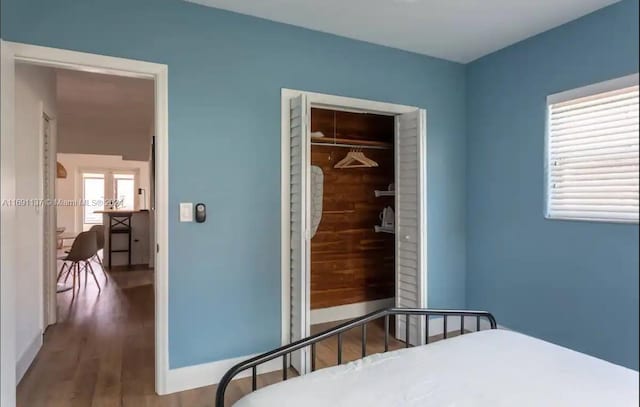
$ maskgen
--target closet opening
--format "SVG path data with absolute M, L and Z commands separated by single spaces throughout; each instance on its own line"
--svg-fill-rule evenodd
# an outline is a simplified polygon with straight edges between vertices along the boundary
M 282 311 L 282 344 L 291 343 L 345 320 L 389 307 L 424 308 L 427 303 L 426 225 L 426 111 L 417 107 L 286 89 L 282 93 Z M 410 319 L 412 336 L 405 339 L 407 318 L 400 316 L 391 323 L 391 332 L 394 338 L 403 343 L 420 344 L 424 337 L 424 320 Z M 304 348 L 291 354 L 291 366 L 303 375 L 310 371 L 312 352 Z M 367 329 L 370 344 L 374 335 L 384 336 L 383 328 L 370 325 Z M 316 362 L 322 364 L 322 349 L 318 348 Z
M 310 197 L 310 324 L 312 333 L 325 329 L 344 320 L 354 318 L 376 310 L 394 306 L 396 289 L 395 256 L 395 157 L 394 150 L 395 116 L 310 107 Z

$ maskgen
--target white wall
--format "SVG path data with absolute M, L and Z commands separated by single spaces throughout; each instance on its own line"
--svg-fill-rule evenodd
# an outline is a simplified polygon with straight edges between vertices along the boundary
M 42 162 L 41 141 L 43 125 L 43 112 L 53 119 L 56 115 L 56 88 L 55 73 L 52 69 L 17 63 L 15 74 L 15 117 L 16 197 L 26 199 L 42 199 Z M 16 353 L 17 361 L 16 374 L 19 381 L 35 356 L 41 345 L 44 326 L 43 309 L 43 255 L 41 249 L 43 232 L 42 225 L 42 208 L 35 206 L 17 206 L 16 211 L 16 223 L 17 227 L 16 240 Z
M 78 154 L 121 155 L 126 159 L 143 161 L 151 159 L 151 136 L 154 132 L 154 80 L 133 78 L 61 69 L 57 71 L 58 121 L 58 152 Z
M 56 180 L 56 200 L 82 200 L 82 193 L 81 172 L 98 170 L 107 171 L 138 170 L 139 172 L 137 188 L 143 188 L 146 192 L 145 208 L 149 210 L 150 184 L 150 163 L 146 161 L 135 161 L 123 160 L 121 156 L 109 155 L 79 154 L 70 154 L 58 153 L 57 160 L 66 168 L 68 178 Z M 65 227 L 65 232 L 78 233 L 82 231 L 82 206 L 57 206 L 57 227 Z M 136 209 L 142 209 L 139 205 Z
M 15 338 L 13 334 L 15 327 L 15 292 L 14 288 L 15 280 L 14 264 L 15 256 L 15 207 L 8 205 L 1 205 L 0 226 L 0 361 L 0 406 L 15 406 L 15 388 L 16 384 L 15 371 Z M 0 38 L 0 189 L 0 196 L 2 200 L 15 198 L 15 155 L 14 110 L 15 106 L 14 93 L 15 89 L 14 82 L 15 73 L 13 56 L 7 43 Z

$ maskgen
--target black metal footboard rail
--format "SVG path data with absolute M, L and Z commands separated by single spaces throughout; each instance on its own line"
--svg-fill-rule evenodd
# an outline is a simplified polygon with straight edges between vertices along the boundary
M 362 340 L 361 357 L 367 357 L 367 323 L 384 318 L 384 353 L 389 350 L 389 331 L 390 316 L 403 316 L 407 318 L 405 324 L 405 347 L 411 346 L 407 338 L 411 338 L 411 318 L 421 318 L 425 321 L 424 328 L 424 341 L 427 345 L 430 340 L 429 323 L 425 323 L 432 317 L 442 318 L 443 328 L 442 336 L 445 340 L 449 335 L 447 324 L 449 317 L 457 317 L 461 320 L 459 335 L 465 334 L 465 319 L 475 319 L 475 331 L 481 331 L 481 319 L 489 322 L 490 329 L 497 329 L 496 319 L 489 312 L 481 311 L 398 308 L 390 308 L 374 312 L 358 318 L 348 321 L 330 329 L 267 352 L 239 363 L 232 367 L 222 378 L 218 385 L 216 395 L 215 407 L 225 407 L 225 393 L 228 386 L 235 376 L 251 368 L 252 382 L 252 392 L 257 389 L 258 366 L 262 364 L 278 358 L 282 358 L 282 379 L 287 381 L 290 355 L 294 352 L 307 347 L 311 347 L 311 370 L 316 371 L 316 347 L 317 343 L 328 338 L 336 336 L 338 341 L 337 354 L 337 363 L 342 364 L 342 334 L 356 327 L 360 327 Z

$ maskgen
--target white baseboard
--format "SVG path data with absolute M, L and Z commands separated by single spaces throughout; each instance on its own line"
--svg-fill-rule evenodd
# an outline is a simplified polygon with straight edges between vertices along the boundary
M 168 370 L 166 377 L 166 391 L 164 395 L 219 383 L 222 377 L 231 367 L 240 362 L 257 355 L 250 355 L 242 357 L 222 360 L 214 362 Z M 321 311 L 320 316 L 333 315 L 339 316 L 339 320 L 353 318 L 378 309 L 392 307 L 394 298 L 321 309 L 315 311 Z M 279 358 L 262 364 L 258 368 L 258 374 L 282 370 L 281 359 Z M 430 336 L 442 335 L 443 331 L 443 318 L 431 318 L 430 323 Z M 460 332 L 460 317 L 448 317 L 447 332 Z M 39 345 L 35 340 L 21 360 L 26 359 L 26 355 L 35 347 L 35 352 L 26 366 L 18 377 L 21 378 L 36 354 L 42 343 L 41 335 Z M 476 331 L 475 318 L 469 318 L 465 322 L 465 329 L 469 331 Z M 481 326 L 482 330 L 490 328 L 488 321 L 482 319 Z M 236 378 L 248 377 L 252 373 L 248 370 L 239 374 Z M 500 325 L 499 329 L 509 329 Z M 354 312 L 360 312 L 359 314 L 352 316 Z M 324 322 L 331 322 L 331 319 Z
M 225 373 L 236 364 L 258 355 L 250 355 L 241 357 L 222 360 L 203 364 L 168 370 L 166 377 L 166 394 L 168 394 L 216 384 L 220 381 Z M 258 374 L 266 373 L 282 369 L 282 360 L 278 358 L 258 366 Z M 248 370 L 237 375 L 235 378 L 241 378 L 249 376 L 252 370 Z
M 32 341 L 24 352 L 18 359 L 16 363 L 16 382 L 19 383 L 34 360 L 43 344 L 43 337 L 41 333 L 38 333 L 36 337 Z
M 356 318 L 375 311 L 386 308 L 393 307 L 395 303 L 395 298 L 387 298 L 385 299 L 357 303 L 312 310 L 311 309 L 310 318 L 312 325 L 343 320 Z
M 431 317 L 429 325 L 429 337 L 441 335 L 444 333 L 444 319 L 441 317 Z M 459 333 L 461 328 L 460 322 L 461 320 L 459 316 L 450 316 L 447 320 L 447 333 Z M 470 332 L 476 331 L 476 317 L 465 317 L 464 326 L 465 331 Z M 481 318 L 480 330 L 485 330 L 490 328 L 490 322 L 485 318 Z M 499 325 L 498 328 L 505 329 L 504 327 Z

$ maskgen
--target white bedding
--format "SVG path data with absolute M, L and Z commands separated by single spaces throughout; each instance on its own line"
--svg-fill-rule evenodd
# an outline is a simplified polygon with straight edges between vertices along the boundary
M 487 330 L 441 341 L 425 346 L 373 355 L 361 360 L 336 367 L 319 370 L 308 375 L 265 387 L 236 402 L 235 407 L 343 407 L 364 406 L 369 407 L 414 406 L 455 407 L 478 406 L 486 407 L 507 406 L 559 406 L 568 407 L 639 406 L 638 372 L 528 336 L 505 330 Z

